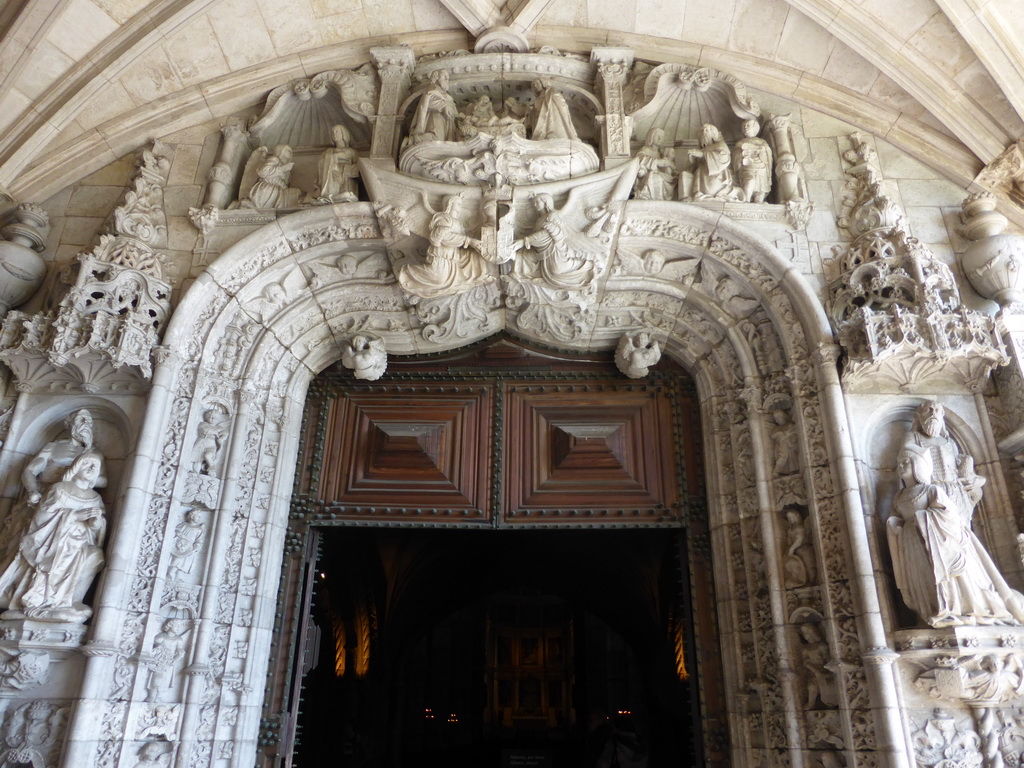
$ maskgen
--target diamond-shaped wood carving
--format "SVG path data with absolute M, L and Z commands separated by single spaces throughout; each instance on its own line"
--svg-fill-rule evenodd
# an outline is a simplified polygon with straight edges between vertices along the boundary
M 631 521 L 665 520 L 674 516 L 673 506 L 678 498 L 676 460 L 671 435 L 671 405 L 667 396 L 654 388 L 596 383 L 565 386 L 514 385 L 508 389 L 505 427 L 506 441 L 505 501 L 503 512 L 508 522 L 539 523 L 586 517 Z
M 325 438 L 322 479 L 318 495 L 339 518 L 417 513 L 421 516 L 442 516 L 458 520 L 484 518 L 490 465 L 490 387 L 469 385 L 460 387 L 416 386 L 405 392 L 355 392 L 332 401 Z

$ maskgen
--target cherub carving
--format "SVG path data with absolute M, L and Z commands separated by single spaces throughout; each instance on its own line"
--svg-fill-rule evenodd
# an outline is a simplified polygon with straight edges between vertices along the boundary
M 636 379 L 646 377 L 650 368 L 657 364 L 661 356 L 661 346 L 649 330 L 640 330 L 625 334 L 620 339 L 616 349 L 614 357 L 616 365 L 621 372 L 628 377 Z
M 387 355 L 384 341 L 380 338 L 369 334 L 359 334 L 354 336 L 342 351 L 342 364 L 347 368 L 353 371 L 355 378 L 370 381 L 374 381 L 382 377 L 386 370 L 387 364 Z

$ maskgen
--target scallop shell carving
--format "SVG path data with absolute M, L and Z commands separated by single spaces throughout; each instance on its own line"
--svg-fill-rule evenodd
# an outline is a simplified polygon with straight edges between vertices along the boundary
M 696 143 L 699 139 L 701 126 L 707 122 L 720 129 L 725 140 L 733 141 L 742 137 L 742 120 L 760 117 L 760 108 L 747 94 L 744 84 L 734 77 L 710 68 L 697 68 L 680 64 L 662 64 L 648 73 L 644 85 L 644 93 L 647 103 L 632 114 L 636 137 L 643 139 L 651 128 L 662 128 L 673 143 L 682 142 Z

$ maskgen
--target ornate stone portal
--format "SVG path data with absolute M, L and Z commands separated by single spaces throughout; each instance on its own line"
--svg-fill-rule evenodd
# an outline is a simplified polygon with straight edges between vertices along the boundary
M 557 52 L 415 55 L 401 46 L 372 50 L 372 63 L 286 84 L 271 92 L 261 116 L 224 125 L 201 205 L 188 212 L 203 240 L 194 248 L 195 278 L 168 320 L 171 291 L 161 264 L 168 230 L 186 211 L 163 212 L 171 147 L 149 149 L 97 246 L 40 311 L 8 314 L 0 345 L 21 391 L 0 462 L 13 502 L 24 463 L 59 436 L 58 403 L 95 408 L 131 458 L 97 503 L 95 468 L 50 481 L 81 501 L 77 564 L 102 544 L 98 510 L 105 509 L 107 566 L 89 603 L 89 628 L 32 626 L 30 611 L 1 627 L 4 738 L 15 763 L 129 768 L 165 764 L 193 768 L 272 764 L 290 745 L 293 711 L 262 710 L 273 633 L 282 631 L 276 611 L 283 559 L 300 558 L 309 542 L 286 533 L 294 478 L 304 394 L 315 374 L 339 359 L 361 380 L 387 377 L 389 358 L 458 348 L 503 330 L 536 344 L 616 355 L 626 377 L 647 376 L 662 352 L 692 371 L 700 397 L 708 498 L 678 513 L 706 520 L 711 535 L 692 544 L 708 554 L 719 612 L 727 724 L 704 731 L 708 765 L 875 768 L 981 758 L 993 768 L 1020 742 L 1020 632 L 1015 626 L 922 628 L 901 613 L 881 532 L 892 510 L 917 511 L 916 485 L 936 484 L 922 468 L 902 492 L 896 488 L 897 449 L 923 393 L 947 402 L 954 439 L 989 481 L 972 529 L 1009 585 L 1022 586 L 1008 546 L 1018 533 L 982 391 L 1006 352 L 993 319 L 963 306 L 956 273 L 911 238 L 885 188 L 869 136 L 856 136 L 845 158 L 855 179 L 843 224 L 852 240 L 829 287 L 834 330 L 800 260 L 818 256 L 824 239 L 811 237 L 807 146 L 789 113 L 767 115 L 736 78 L 709 68 L 639 62 L 624 48 L 596 48 L 589 57 Z M 89 567 L 61 594 L 80 604 Z M 24 535 L 9 533 L 4 545 L 21 553 Z

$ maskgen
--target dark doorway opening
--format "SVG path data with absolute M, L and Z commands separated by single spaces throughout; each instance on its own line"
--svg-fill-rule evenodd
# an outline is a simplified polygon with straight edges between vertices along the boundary
M 694 653 L 684 530 L 447 530 L 339 527 L 319 529 L 319 556 L 313 578 L 313 602 L 306 630 L 301 701 L 293 763 L 298 768 L 366 766 L 478 768 L 527 765 L 572 768 L 701 765 L 696 675 L 689 675 Z

